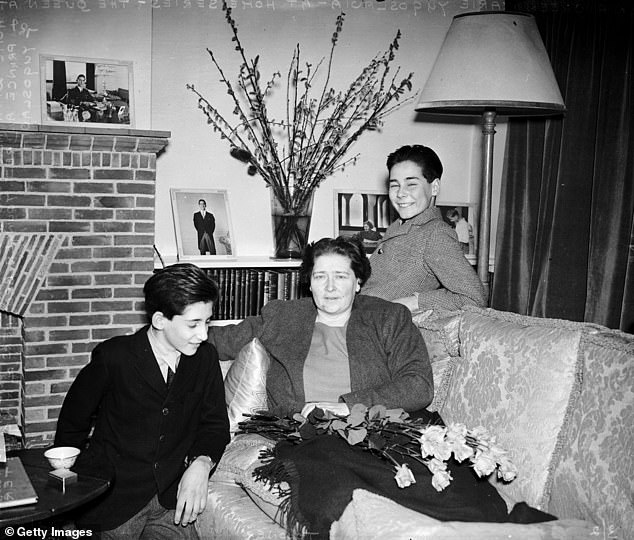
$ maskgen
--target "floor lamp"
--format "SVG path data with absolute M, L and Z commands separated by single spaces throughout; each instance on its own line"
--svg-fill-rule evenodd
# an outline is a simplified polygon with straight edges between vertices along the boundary
M 483 137 L 482 174 L 477 265 L 478 275 L 489 297 L 489 262 L 493 153 L 496 116 L 543 116 L 563 113 L 565 109 L 562 97 L 533 15 L 514 12 L 475 12 L 455 16 L 451 24 L 429 77 L 422 91 L 416 111 L 448 115 L 481 116 Z

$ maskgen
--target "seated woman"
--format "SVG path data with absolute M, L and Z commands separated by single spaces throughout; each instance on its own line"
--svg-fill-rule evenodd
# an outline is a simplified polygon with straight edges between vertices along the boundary
M 263 306 L 261 315 L 248 318 L 236 325 L 209 327 L 209 340 L 217 349 L 221 360 L 234 359 L 242 347 L 257 336 L 272 358 L 267 378 L 268 409 L 281 417 L 302 411 L 306 403 L 320 403 L 321 407 L 347 414 L 347 404 L 363 403 L 368 406 L 382 404 L 389 408 L 401 407 L 407 411 L 414 411 L 426 407 L 433 399 L 433 376 L 426 347 L 419 331 L 412 322 L 410 312 L 402 306 L 374 297 L 356 295 L 370 274 L 370 265 L 359 240 L 340 237 L 336 239 L 324 238 L 306 247 L 300 271 L 300 278 L 311 287 L 312 297 L 288 301 L 274 300 Z
M 456 310 L 468 304 L 484 307 L 486 303 L 484 288 L 477 275 L 465 257 L 455 231 L 442 218 L 441 212 L 435 205 L 443 169 L 440 159 L 432 149 L 421 145 L 402 146 L 387 157 L 389 176 L 389 199 L 400 218 L 391 224 L 371 256 L 372 275 L 360 293 L 375 296 L 406 305 L 410 310 L 423 309 L 437 309 Z

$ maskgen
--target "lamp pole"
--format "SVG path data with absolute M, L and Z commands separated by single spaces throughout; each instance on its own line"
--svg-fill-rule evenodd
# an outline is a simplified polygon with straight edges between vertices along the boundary
M 489 261 L 491 218 L 493 150 L 496 116 L 546 116 L 562 114 L 566 109 L 546 50 L 533 15 L 516 12 L 482 11 L 455 15 L 415 109 L 429 113 L 481 116 L 483 140 L 479 227 L 478 233 L 477 273 L 489 300 Z
M 488 305 L 490 297 L 489 270 L 489 261 L 490 239 L 493 162 L 494 138 L 496 121 L 495 123 L 496 114 L 495 110 L 485 110 L 483 114 L 482 132 L 483 136 L 483 149 L 482 178 L 480 198 L 481 202 L 479 226 L 478 250 L 477 267 L 478 275 L 484 287 Z

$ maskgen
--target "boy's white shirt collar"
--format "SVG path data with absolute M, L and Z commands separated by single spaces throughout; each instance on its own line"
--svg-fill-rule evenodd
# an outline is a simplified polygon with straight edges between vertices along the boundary
M 168 350 L 160 341 L 156 334 L 156 330 L 150 325 L 147 333 L 150 344 L 157 361 L 159 368 L 161 371 L 164 380 L 167 381 L 168 368 L 171 368 L 174 373 L 176 372 L 181 354 L 177 351 Z

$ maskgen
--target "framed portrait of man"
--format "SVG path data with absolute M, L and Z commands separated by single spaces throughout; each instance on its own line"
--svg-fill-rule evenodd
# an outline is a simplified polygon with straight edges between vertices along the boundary
M 227 192 L 223 190 L 212 190 L 178 189 L 174 188 L 170 190 L 174 222 L 175 226 L 178 260 L 183 261 L 204 258 L 216 258 L 233 259 L 236 255 L 235 245 L 229 209 Z

